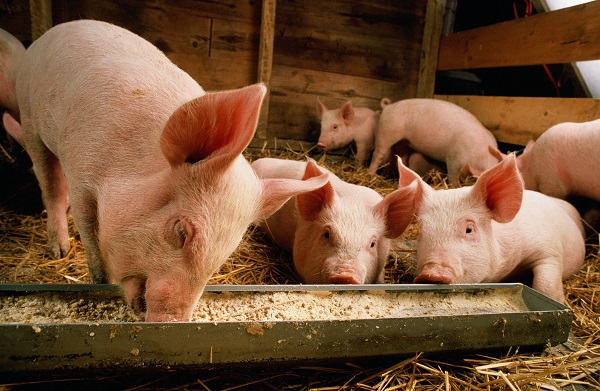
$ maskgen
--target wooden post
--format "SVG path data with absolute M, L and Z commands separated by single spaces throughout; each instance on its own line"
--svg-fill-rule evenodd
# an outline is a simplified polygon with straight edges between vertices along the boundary
M 263 0 L 262 9 L 258 65 L 258 81 L 264 83 L 267 87 L 267 93 L 264 99 L 261 110 L 258 128 L 255 137 L 262 139 L 267 139 L 267 131 L 269 107 L 270 87 L 273 60 L 276 6 L 276 0 Z
M 40 37 L 45 31 L 49 29 L 53 26 L 52 15 L 52 0 L 29 0 L 31 19 L 31 27 L 32 41 L 33 41 Z
M 446 6 L 446 0 L 428 0 L 427 4 L 424 29 L 422 43 L 421 56 L 416 98 L 432 98 L 434 93 L 435 79 L 437 69 L 438 57 L 438 52 Z

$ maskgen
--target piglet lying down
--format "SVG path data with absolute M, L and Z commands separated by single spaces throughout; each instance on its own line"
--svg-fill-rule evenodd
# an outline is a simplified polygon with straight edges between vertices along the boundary
M 329 172 L 329 181 L 321 188 L 295 196 L 280 209 L 260 224 L 260 228 L 277 244 L 292 253 L 294 266 L 303 283 L 349 283 L 356 284 L 384 282 L 384 269 L 390 249 L 390 240 L 401 235 L 412 219 L 416 184 L 394 191 L 383 198 L 375 191 L 366 187 L 348 183 Z M 263 158 L 251 163 L 260 178 L 281 178 L 310 180 L 328 171 L 311 160 L 304 162 L 283 159 Z
M 417 243 L 417 275 L 415 283 L 471 283 L 502 282 L 511 280 L 516 276 L 529 272 L 533 274 L 533 288 L 560 302 L 564 301 L 562 281 L 576 272 L 582 265 L 585 254 L 583 227 L 578 213 L 574 207 L 565 201 L 524 189 L 514 155 L 509 155 L 506 159 L 484 172 L 473 186 L 447 190 L 434 190 L 399 161 L 400 187 L 404 187 L 416 180 L 419 186 L 416 197 L 416 218 L 419 228 Z

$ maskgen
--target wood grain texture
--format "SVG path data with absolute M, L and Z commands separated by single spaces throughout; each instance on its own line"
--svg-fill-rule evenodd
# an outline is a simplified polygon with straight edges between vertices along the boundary
M 585 122 L 600 118 L 600 99 L 584 98 L 542 98 L 520 97 L 502 97 L 461 95 L 435 95 L 435 99 L 442 99 L 456 104 L 464 108 L 476 116 L 496 137 L 499 141 L 512 144 L 524 145 L 530 140 L 535 139 L 551 126 L 564 122 Z
M 535 15 L 528 17 L 452 34 L 441 39 L 437 70 L 469 69 L 482 68 L 562 63 L 600 59 L 600 1 L 593 1 L 584 4 L 560 10 Z

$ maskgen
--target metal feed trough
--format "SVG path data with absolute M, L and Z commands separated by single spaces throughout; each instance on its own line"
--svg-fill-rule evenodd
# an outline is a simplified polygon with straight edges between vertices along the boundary
M 0 320 L 0 373 L 16 373 L 30 371 L 65 369 L 121 368 L 212 368 L 222 365 L 237 365 L 253 363 L 281 363 L 320 360 L 338 360 L 361 359 L 428 352 L 487 350 L 512 346 L 537 346 L 561 344 L 567 340 L 573 316 L 571 309 L 521 284 L 449 285 L 381 285 L 354 286 L 328 285 L 291 285 L 287 286 L 257 285 L 234 286 L 216 285 L 206 287 L 205 295 L 249 295 L 282 292 L 328 296 L 358 291 L 360 295 L 375 294 L 384 299 L 388 295 L 398 298 L 408 294 L 412 298 L 421 296 L 433 308 L 456 297 L 491 298 L 498 295 L 513 301 L 517 310 L 499 311 L 492 309 L 472 313 L 468 310 L 451 314 L 413 311 L 407 314 L 382 318 L 313 320 L 308 319 L 171 323 L 120 322 L 114 321 L 70 323 L 35 323 Z M 30 284 L 0 284 L 0 300 L 4 300 L 4 312 L 13 311 L 7 305 L 23 298 L 51 292 L 54 297 L 76 298 L 83 303 L 120 299 L 120 289 L 113 285 Z M 293 308 L 294 302 L 285 305 Z

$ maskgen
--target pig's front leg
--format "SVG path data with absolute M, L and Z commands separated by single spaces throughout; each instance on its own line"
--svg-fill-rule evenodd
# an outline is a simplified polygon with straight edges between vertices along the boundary
M 28 152 L 32 160 L 34 172 L 38 181 L 42 194 L 43 201 L 47 214 L 47 233 L 49 246 L 51 255 L 55 260 L 66 256 L 70 249 L 68 233 L 68 223 L 66 214 L 69 206 L 66 181 L 58 158 L 45 146 L 41 140 L 37 139 L 28 145 Z
M 368 145 L 364 143 L 357 143 L 356 148 L 357 146 L 357 153 L 356 158 L 359 164 L 359 167 L 365 167 L 367 162 L 369 158 L 369 156 L 373 149 L 373 145 Z
M 100 284 L 109 283 L 105 264 L 102 259 L 99 247 L 98 236 L 97 203 L 94 197 L 90 195 L 86 195 L 84 190 L 77 188 L 73 188 L 71 192 L 72 196 L 71 202 L 73 206 L 71 213 L 85 249 L 88 262 L 88 268 L 93 283 Z
M 553 258 L 548 258 L 543 260 L 538 261 L 537 265 L 533 269 L 533 279 L 532 288 L 541 293 L 563 304 L 565 299 L 562 281 L 562 263 L 559 259 Z

